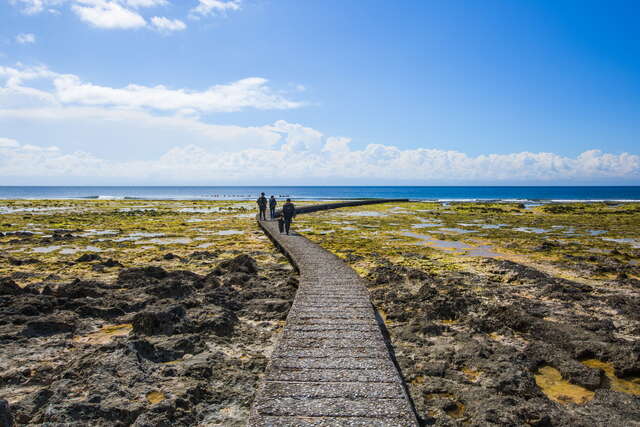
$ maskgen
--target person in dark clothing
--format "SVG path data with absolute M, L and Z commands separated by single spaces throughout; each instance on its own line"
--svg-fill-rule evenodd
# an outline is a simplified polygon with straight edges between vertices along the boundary
M 263 220 L 267 220 L 266 219 L 267 197 L 266 199 L 265 194 L 264 191 L 258 199 L 257 198 L 257 203 L 259 210 L 259 219 Z
M 275 210 L 277 205 L 277 201 L 274 196 L 275 195 L 272 195 L 269 200 L 269 204 L 270 214 L 271 219 L 274 219 L 275 217 Z
M 294 205 L 288 197 L 286 202 L 283 206 L 282 210 L 282 214 L 284 219 L 284 225 L 286 234 L 289 235 L 290 227 L 293 218 L 296 214 Z

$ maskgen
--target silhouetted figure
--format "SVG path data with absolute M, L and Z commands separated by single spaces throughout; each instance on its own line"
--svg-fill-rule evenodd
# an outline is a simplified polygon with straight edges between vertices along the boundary
M 277 201 L 274 196 L 275 195 L 272 195 L 269 200 L 269 204 L 270 214 L 271 219 L 274 219 L 275 217 L 275 210 L 277 205 Z
M 284 226 L 286 234 L 289 235 L 290 227 L 293 218 L 296 214 L 294 205 L 288 197 L 286 202 L 283 206 L 282 210 L 282 214 L 284 221 Z
M 265 193 L 263 192 L 259 198 L 258 197 L 257 202 L 259 210 L 259 219 L 264 220 L 266 220 L 266 213 L 267 203 L 267 198 L 265 197 Z

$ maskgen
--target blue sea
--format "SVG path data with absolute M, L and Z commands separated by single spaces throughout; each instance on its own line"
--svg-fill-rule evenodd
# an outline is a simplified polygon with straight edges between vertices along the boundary
M 455 201 L 484 201 L 489 200 L 533 202 L 590 201 L 640 201 L 640 186 L 465 186 L 291 186 L 264 187 L 252 186 L 147 186 L 143 187 L 129 186 L 107 187 L 89 186 L 84 187 L 62 186 L 0 186 L 0 199 L 110 199 L 181 200 L 240 200 L 255 199 L 261 192 L 281 198 L 288 197 L 298 200 L 340 200 L 374 198 L 406 198 L 414 200 Z

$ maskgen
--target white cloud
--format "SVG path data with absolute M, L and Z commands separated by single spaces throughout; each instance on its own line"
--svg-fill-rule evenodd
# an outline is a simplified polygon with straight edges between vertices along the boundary
M 168 32 L 181 31 L 186 29 L 186 25 L 183 21 L 176 19 L 172 20 L 165 17 L 161 17 L 153 16 L 151 20 L 152 25 L 156 27 L 158 30 Z
M 511 183 L 573 182 L 598 179 L 640 180 L 640 156 L 626 153 L 615 154 L 590 149 L 573 158 L 551 153 L 526 152 L 472 156 L 461 152 L 426 148 L 404 149 L 392 145 L 372 144 L 355 150 L 349 138 L 327 135 L 314 128 L 281 120 L 262 126 L 240 126 L 211 124 L 199 117 L 200 113 L 241 110 L 248 108 L 291 108 L 300 105 L 272 92 L 265 79 L 251 78 L 201 91 L 132 85 L 116 88 L 84 82 L 76 75 L 56 73 L 45 67 L 0 67 L 0 127 L 6 135 L 19 135 L 22 142 L 6 137 L 0 138 L 0 178 L 16 183 L 19 177 L 30 178 L 62 177 L 72 183 L 71 177 L 79 176 L 121 181 L 125 179 L 157 183 L 213 182 L 228 183 L 252 183 L 273 180 L 310 183 L 357 181 L 362 182 L 463 183 L 478 182 Z
M 216 13 L 224 13 L 228 11 L 236 11 L 241 9 L 241 0 L 199 0 L 199 4 L 195 8 L 191 9 L 190 14 L 191 17 L 197 17 L 198 15 L 205 16 L 210 15 Z
M 152 87 L 134 84 L 119 88 L 115 88 L 84 82 L 76 75 L 55 73 L 44 67 L 0 67 L 0 83 L 5 77 L 6 83 L 4 88 L 0 87 L 0 101 L 5 91 L 5 97 L 31 94 L 42 99 L 47 98 L 64 105 L 72 105 L 109 106 L 132 109 L 146 108 L 166 111 L 199 112 L 232 112 L 252 108 L 264 110 L 299 108 L 303 103 L 290 100 L 270 89 L 265 78 L 251 77 L 227 84 L 213 86 L 203 91 L 183 89 L 171 89 L 161 85 Z M 34 79 L 46 79 L 54 86 L 48 91 L 28 87 L 24 84 Z
M 168 5 L 170 3 L 166 0 L 125 0 L 125 4 L 131 7 L 136 8 L 148 8 Z
M 186 25 L 181 19 L 153 16 L 143 16 L 142 9 L 150 9 L 170 5 L 169 0 L 9 0 L 10 4 L 20 8 L 22 12 L 28 15 L 38 14 L 46 10 L 53 14 L 60 14 L 63 5 L 67 5 L 81 20 L 97 28 L 106 29 L 132 29 L 144 27 L 159 30 L 163 32 L 172 32 L 186 29 Z M 189 11 L 189 16 L 192 18 L 241 9 L 241 0 L 199 0 L 198 5 Z
M 72 9 L 78 16 L 82 20 L 98 28 L 111 29 L 126 29 L 137 28 L 146 26 L 146 20 L 138 13 L 124 7 L 119 3 L 115 1 L 95 0 L 76 0 L 77 4 L 72 5 Z
M 30 33 L 20 33 L 22 34 L 18 34 L 15 38 L 16 42 L 20 44 L 28 44 L 35 43 L 36 41 L 36 37 L 34 34 Z
M 2 137 L 0 137 L 0 148 L 4 148 L 17 147 L 19 146 L 19 143 L 14 139 Z
M 640 156 L 626 153 L 616 155 L 594 150 L 587 151 L 574 158 L 566 157 L 551 153 L 533 153 L 491 154 L 472 157 L 460 152 L 429 149 L 417 149 L 403 150 L 396 147 L 372 144 L 360 150 L 349 150 L 346 144 L 348 139 L 328 137 L 321 147 L 295 151 L 288 150 L 286 144 L 271 148 L 251 148 L 214 152 L 193 144 L 172 147 L 159 157 L 138 161 L 107 161 L 85 151 L 63 152 L 56 147 L 43 147 L 18 144 L 14 139 L 0 139 L 0 177 L 84 177 L 140 180 L 155 180 L 159 182 L 264 182 L 268 180 L 287 180 L 291 182 L 319 182 L 347 180 L 364 180 L 371 182 L 413 181 L 423 183 L 433 181 L 466 182 L 487 181 L 496 182 L 566 182 L 583 179 L 640 179 Z M 299 125 L 281 121 L 262 128 L 267 133 L 271 132 L 286 140 L 307 139 L 308 135 L 300 134 L 300 129 L 310 129 Z
M 67 0 L 9 0 L 10 4 L 15 5 L 22 7 L 22 12 L 29 15 L 36 14 L 42 12 L 46 8 L 55 7 L 60 5 Z

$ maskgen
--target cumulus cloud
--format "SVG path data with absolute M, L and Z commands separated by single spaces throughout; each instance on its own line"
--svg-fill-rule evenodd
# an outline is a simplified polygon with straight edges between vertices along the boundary
M 131 7 L 136 8 L 148 8 L 168 5 L 170 3 L 166 0 L 125 0 L 125 4 Z
M 67 5 L 80 19 L 94 27 L 104 29 L 133 29 L 146 27 L 167 33 L 186 29 L 184 22 L 179 19 L 155 16 L 149 17 L 144 16 L 142 10 L 155 8 L 170 5 L 169 0 L 9 0 L 10 4 L 20 8 L 22 12 L 28 15 L 38 14 L 46 10 L 54 14 L 59 14 L 63 5 Z M 198 4 L 189 11 L 189 16 L 193 18 L 231 11 L 239 10 L 241 6 L 241 0 L 198 0 Z
M 161 31 L 168 32 L 181 31 L 186 29 L 186 25 L 183 21 L 176 19 L 172 20 L 165 17 L 160 17 L 155 16 L 151 18 L 151 24 Z
M 34 34 L 30 33 L 20 33 L 22 34 L 18 34 L 15 38 L 16 42 L 20 44 L 31 44 L 36 42 L 36 37 Z
M 218 125 L 203 120 L 198 113 L 241 110 L 248 108 L 292 108 L 300 105 L 274 93 L 264 79 L 252 78 L 199 91 L 154 86 L 132 85 L 116 88 L 85 82 L 75 75 L 57 73 L 45 67 L 0 67 L 0 127 L 4 134 L 0 138 L 0 175 L 4 182 L 19 183 L 21 179 L 57 177 L 72 185 L 74 177 L 89 177 L 103 180 L 159 183 L 250 183 L 276 181 L 305 183 L 350 182 L 387 183 L 402 182 L 421 183 L 565 183 L 599 179 L 640 180 L 640 156 L 628 153 L 616 154 L 595 150 L 586 151 L 574 157 L 544 152 L 525 152 L 471 156 L 459 151 L 426 148 L 406 149 L 391 145 L 371 144 L 354 148 L 349 137 L 327 135 L 311 127 L 282 120 L 259 126 Z M 8 136 L 18 134 L 29 141 L 19 141 Z
M 241 9 L 241 0 L 199 0 L 199 4 L 194 8 L 190 12 L 190 16 L 194 17 L 201 16 L 205 16 L 210 15 L 216 13 L 224 13 L 228 11 L 236 11 Z
M 71 7 L 74 12 L 80 19 L 98 28 L 111 29 L 124 29 L 137 28 L 146 26 L 146 20 L 138 13 L 121 5 L 121 4 L 115 1 L 95 0 L 76 0 L 77 4 L 73 4 Z
M 6 82 L 4 88 L 0 87 L 0 101 L 3 96 L 33 94 L 41 99 L 48 98 L 53 102 L 64 105 L 110 106 L 131 109 L 146 108 L 165 111 L 200 112 L 232 112 L 252 108 L 263 110 L 286 109 L 298 108 L 304 104 L 291 100 L 269 88 L 267 79 L 256 77 L 245 78 L 228 84 L 215 85 L 203 91 L 183 89 L 171 89 L 161 85 L 151 87 L 142 85 L 131 84 L 121 88 L 116 88 L 84 82 L 76 75 L 56 73 L 45 67 L 0 67 L 0 82 L 4 76 Z M 53 85 L 50 91 L 46 91 L 27 86 L 29 80 L 45 79 Z
M 0 137 L 0 148 L 4 148 L 17 147 L 19 146 L 19 143 L 14 139 L 2 137 Z
M 9 0 L 10 4 L 20 7 L 23 13 L 30 15 L 39 13 L 43 11 L 47 8 L 59 6 L 67 0 Z
M 426 183 L 434 180 L 465 181 L 517 182 L 522 181 L 549 182 L 609 178 L 640 179 L 640 156 L 626 153 L 616 155 L 594 150 L 587 151 L 573 158 L 550 153 L 523 153 L 481 155 L 473 157 L 460 152 L 429 149 L 416 149 L 404 150 L 391 146 L 372 144 L 360 150 L 349 150 L 347 138 L 323 137 L 321 145 L 293 151 L 288 148 L 290 144 L 307 147 L 308 137 L 301 129 L 309 129 L 296 124 L 280 121 L 262 129 L 266 132 L 273 132 L 288 143 L 276 147 L 259 149 L 251 148 L 236 151 L 214 152 L 193 144 L 173 147 L 157 158 L 140 161 L 107 161 L 84 151 L 64 153 L 56 147 L 42 147 L 31 145 L 22 145 L 12 139 L 0 138 L 0 177 L 68 177 L 79 176 L 101 178 L 157 179 L 161 182 L 205 182 L 210 181 L 232 183 L 237 180 L 259 182 L 266 180 L 312 181 L 321 182 L 354 179 L 376 182 L 408 181 Z

